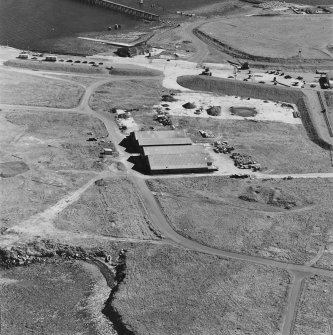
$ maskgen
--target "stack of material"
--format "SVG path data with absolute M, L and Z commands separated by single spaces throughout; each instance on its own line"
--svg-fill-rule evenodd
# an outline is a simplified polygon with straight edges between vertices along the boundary
M 260 164 L 259 164 L 253 160 L 253 158 L 249 155 L 241 153 L 234 153 L 230 156 L 234 161 L 235 166 L 241 169 L 252 169 L 255 171 L 257 171 L 261 169 Z

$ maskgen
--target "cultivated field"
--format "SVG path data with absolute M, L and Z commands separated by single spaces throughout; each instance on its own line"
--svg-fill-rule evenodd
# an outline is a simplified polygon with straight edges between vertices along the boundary
M 307 335 L 332 334 L 332 326 L 333 312 L 332 308 L 333 304 L 333 282 L 332 278 L 318 276 L 315 276 L 305 279 L 302 293 L 300 297 L 299 305 L 295 321 L 294 330 L 293 335 Z
M 146 211 L 134 184 L 129 179 L 122 177 L 115 177 L 113 178 L 103 179 L 99 187 L 96 183 L 85 192 L 78 201 L 74 203 L 63 211 L 58 217 L 55 222 L 55 226 L 61 229 L 73 231 L 93 233 L 107 236 L 124 237 L 151 238 L 155 236 L 149 228 L 151 224 L 149 216 Z
M 1 69 L 0 72 L 1 76 L 0 87 L 0 103 L 5 104 L 10 104 L 34 106 L 52 107 L 61 108 L 73 108 L 77 106 L 84 92 L 83 88 L 74 84 L 35 76 Z
M 96 312 L 90 307 L 94 307 L 94 301 L 102 291 L 106 298 L 109 290 L 106 286 L 104 277 L 94 266 L 83 262 L 62 261 L 58 263 L 42 264 L 36 264 L 25 267 L 19 267 L 0 271 L 1 326 L 2 332 L 9 335 L 24 334 L 50 334 L 54 335 L 63 334 L 98 334 L 97 330 L 100 326 L 100 320 L 95 316 Z M 107 334 L 112 334 L 109 329 Z
M 209 334 L 214 335 L 245 334 L 272 335 L 278 332 L 287 295 L 287 290 L 290 279 L 288 273 L 283 270 L 224 259 L 165 246 L 155 247 L 140 246 L 127 252 L 127 260 L 126 277 L 115 296 L 114 306 L 122 316 L 122 321 L 136 334 L 166 334 Z
M 282 15 L 280 16 L 248 16 L 231 18 L 209 23 L 200 27 L 201 31 L 235 50 L 238 50 L 249 55 L 274 58 L 297 58 L 299 49 L 302 49 L 302 57 L 313 59 L 331 59 L 333 55 L 328 51 L 327 46 L 333 42 L 331 31 L 332 24 L 330 15 Z
M 152 191 L 156 192 L 156 197 L 168 219 L 176 231 L 185 236 L 204 244 L 226 250 L 297 263 L 304 263 L 311 260 L 323 246 L 329 248 L 328 241 L 332 238 L 331 225 L 332 209 L 331 204 L 332 200 L 331 183 L 330 179 L 288 180 L 237 180 L 224 177 L 181 178 L 149 180 L 148 184 Z
M 128 80 L 114 81 L 101 86 L 93 95 L 90 100 L 90 105 L 92 109 L 99 111 L 109 111 L 112 107 L 124 109 L 141 108 L 148 107 L 153 105 L 160 101 L 163 88 L 159 79 L 134 79 Z

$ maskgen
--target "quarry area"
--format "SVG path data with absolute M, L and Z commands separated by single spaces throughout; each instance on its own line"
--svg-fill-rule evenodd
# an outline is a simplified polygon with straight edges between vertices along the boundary
M 0 334 L 26 334 L 167 335 L 171 334 L 276 335 L 331 335 L 333 331 L 333 75 L 332 6 L 313 6 L 251 0 L 229 2 L 189 13 L 174 13 L 182 18 L 181 23 L 166 25 L 139 41 L 108 37 L 108 50 L 91 56 L 44 54 L 2 46 L 0 52 Z M 228 16 L 219 15 L 220 6 L 230 6 Z M 100 39 L 85 42 L 100 44 Z

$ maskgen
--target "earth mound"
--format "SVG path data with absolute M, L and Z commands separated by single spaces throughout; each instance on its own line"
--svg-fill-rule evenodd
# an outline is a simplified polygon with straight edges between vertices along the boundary
M 178 100 L 176 99 L 175 99 L 173 95 L 172 95 L 166 94 L 168 95 L 162 95 L 162 101 L 167 102 L 173 102 Z
M 196 107 L 195 103 L 188 102 L 182 105 L 182 107 L 186 109 L 192 109 L 196 108 Z
M 266 204 L 278 207 L 284 207 L 285 209 L 289 209 L 298 206 L 302 206 L 302 201 L 296 197 L 281 190 L 282 189 L 272 187 L 256 186 L 251 186 L 246 189 L 244 193 L 239 196 L 239 199 L 246 201 L 253 202 L 261 203 L 262 204 Z
M 23 162 L 19 161 L 15 161 L 11 162 L 8 162 L 0 163 L 0 177 L 4 178 L 8 178 L 13 177 L 19 174 L 21 174 L 29 170 L 29 168 L 27 164 Z
M 207 114 L 213 116 L 217 116 L 221 115 L 221 106 L 213 106 L 207 109 Z

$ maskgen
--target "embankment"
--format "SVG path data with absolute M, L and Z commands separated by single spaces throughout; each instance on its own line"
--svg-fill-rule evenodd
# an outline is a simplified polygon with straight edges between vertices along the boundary
M 3 63 L 6 66 L 34 70 L 48 71 L 65 72 L 85 74 L 108 74 L 107 70 L 101 67 L 93 67 L 89 65 L 85 65 L 69 63 L 49 62 L 34 60 L 9 60 Z
M 320 109 L 320 105 L 314 101 L 314 91 L 307 91 L 294 88 L 289 88 L 277 86 L 272 86 L 255 83 L 244 82 L 235 80 L 198 76 L 182 76 L 177 78 L 177 83 L 182 86 L 193 90 L 218 93 L 222 95 L 238 96 L 247 97 L 264 100 L 279 101 L 289 103 L 296 104 L 301 116 L 302 121 L 310 139 L 317 144 L 326 149 L 330 149 L 333 145 L 333 141 L 329 134 Z
M 282 66 L 290 68 L 305 68 L 313 66 L 319 67 L 323 63 L 327 67 L 333 61 L 330 59 L 306 59 L 302 58 L 301 62 L 298 58 L 276 58 L 254 55 L 247 53 L 241 50 L 235 48 L 226 43 L 224 43 L 218 39 L 213 37 L 198 28 L 193 29 L 193 34 L 200 39 L 206 43 L 212 45 L 219 50 L 228 55 L 232 56 L 232 57 L 255 62 L 259 62 L 271 64 L 279 64 L 280 68 Z M 262 67 L 261 63 L 259 67 Z M 251 64 L 252 68 L 254 66 Z

